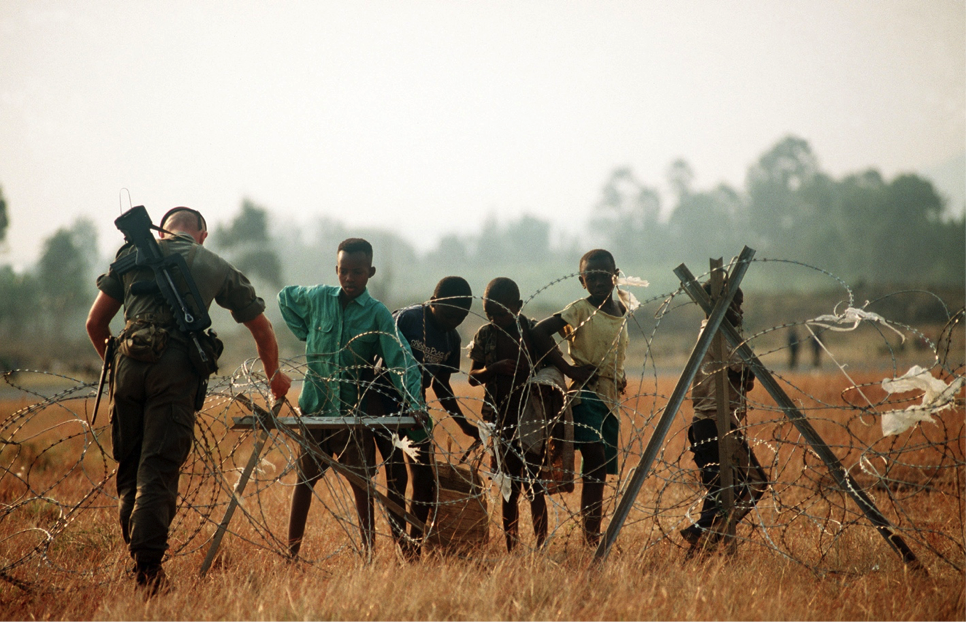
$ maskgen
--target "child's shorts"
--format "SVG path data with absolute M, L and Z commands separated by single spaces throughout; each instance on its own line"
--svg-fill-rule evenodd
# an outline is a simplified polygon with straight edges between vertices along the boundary
M 604 448 L 606 473 L 610 475 L 618 475 L 618 467 L 619 420 L 599 397 L 596 393 L 588 390 L 581 390 L 579 396 L 579 403 L 573 403 L 572 408 L 574 427 L 574 445 L 579 449 L 582 444 L 603 443 Z
M 362 477 L 371 478 L 376 475 L 376 460 L 374 442 L 371 430 L 359 428 L 332 430 L 312 430 L 311 434 L 323 454 L 336 459 L 339 463 Z M 322 460 L 317 458 L 309 447 L 310 442 L 306 440 L 302 444 L 299 460 L 300 471 L 309 479 L 320 470 L 324 471 L 326 465 Z

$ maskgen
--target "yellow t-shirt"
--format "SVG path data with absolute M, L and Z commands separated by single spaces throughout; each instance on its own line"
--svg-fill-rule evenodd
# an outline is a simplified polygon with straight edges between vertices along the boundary
M 575 366 L 591 365 L 597 368 L 598 372 L 596 384 L 591 383 L 586 388 L 594 390 L 616 415 L 619 411 L 619 393 L 618 386 L 622 385 L 625 379 L 624 365 L 627 345 L 629 340 L 627 326 L 628 313 L 618 316 L 611 315 L 597 309 L 586 299 L 581 299 L 572 303 L 562 310 L 559 315 L 567 324 L 564 328 L 564 333 L 569 345 L 569 353 Z

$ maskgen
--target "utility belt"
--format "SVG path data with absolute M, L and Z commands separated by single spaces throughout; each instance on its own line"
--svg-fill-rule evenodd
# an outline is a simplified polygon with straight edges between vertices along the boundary
M 158 363 L 171 341 L 181 342 L 186 345 L 189 359 L 198 375 L 205 379 L 218 370 L 217 361 L 224 349 L 224 344 L 212 330 L 186 335 L 178 329 L 170 315 L 160 314 L 141 314 L 128 320 L 118 337 L 118 349 L 120 353 L 134 360 L 149 363 Z

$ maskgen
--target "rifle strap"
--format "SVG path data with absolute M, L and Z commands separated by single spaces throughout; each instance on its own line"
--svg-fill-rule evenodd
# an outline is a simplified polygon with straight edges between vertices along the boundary
M 135 247 L 132 252 L 126 254 L 120 257 L 110 264 L 109 269 L 118 275 L 122 275 L 132 270 L 137 267 L 138 252 Z M 186 263 L 189 269 L 192 267 L 197 251 L 198 245 L 193 245 L 190 250 L 186 259 Z M 161 246 L 163 255 L 167 256 L 169 254 L 164 251 L 164 247 L 159 244 Z

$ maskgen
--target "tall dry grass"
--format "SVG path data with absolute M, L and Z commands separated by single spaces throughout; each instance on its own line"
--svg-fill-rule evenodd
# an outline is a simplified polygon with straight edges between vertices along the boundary
M 769 530 L 741 525 L 738 553 L 687 561 L 677 529 L 686 525 L 681 508 L 699 497 L 683 435 L 689 412 L 677 416 L 663 453 L 609 559 L 596 566 L 570 514 L 577 506 L 577 493 L 553 498 L 558 510 L 551 518 L 555 535 L 546 551 L 506 554 L 491 499 L 491 542 L 466 556 L 426 555 L 420 563 L 408 564 L 394 550 L 381 515 L 375 556 L 367 565 L 351 546 L 354 526 L 342 524 L 327 508 L 340 508 L 347 495 L 338 478 L 329 474 L 310 515 L 303 555 L 311 564 L 288 562 L 279 555 L 286 522 L 291 474 L 274 484 L 270 476 L 255 482 L 244 504 L 250 518 L 237 516 L 211 571 L 203 578 L 197 576 L 213 529 L 196 508 L 183 508 L 172 531 L 173 558 L 166 565 L 174 589 L 169 595 L 146 601 L 135 589 L 114 513 L 111 484 L 90 494 L 111 462 L 71 433 L 68 410 L 23 422 L 24 445 L 3 447 L 0 459 L 31 466 L 31 478 L 0 478 L 0 500 L 8 510 L 0 521 L 0 556 L 6 569 L 0 584 L 0 619 L 962 619 L 966 618 L 964 578 L 963 453 L 962 410 L 942 419 L 946 442 L 926 423 L 890 449 L 902 458 L 887 480 L 906 483 L 875 495 L 884 513 L 905 529 L 929 574 L 911 572 L 827 480 L 804 448 L 791 442 L 795 432 L 779 419 L 768 397 L 758 389 L 750 396 L 756 407 L 749 417 L 761 457 L 778 467 L 776 495 L 804 504 L 804 513 L 764 503 L 763 522 L 781 536 L 773 547 L 762 539 Z M 882 444 L 881 432 L 842 406 L 855 399 L 840 376 L 800 374 L 787 380 L 800 391 L 794 396 L 846 466 L 857 464 L 856 447 Z M 654 417 L 672 390 L 675 378 L 660 378 L 637 389 L 624 431 L 641 430 L 638 446 L 649 439 Z M 181 487 L 199 505 L 218 492 L 205 489 L 204 463 L 193 463 Z M 436 434 L 441 446 L 458 455 L 462 441 L 445 421 Z M 224 458 L 242 435 L 229 433 L 216 451 Z M 266 458 L 282 470 L 288 457 L 277 446 Z M 522 504 L 522 533 L 527 545 L 531 540 L 526 504 Z M 639 447 L 626 457 L 622 478 L 636 463 Z M 885 398 L 870 387 L 862 388 L 873 402 Z M 222 439 L 223 430 L 208 429 L 206 439 Z M 234 463 L 248 456 L 243 443 Z M 474 389 L 458 387 L 457 392 L 472 397 Z M 208 514 L 220 520 L 223 504 Z M 5 420 L 12 409 L 7 405 L 0 413 Z M 350 507 L 338 511 L 351 519 Z

